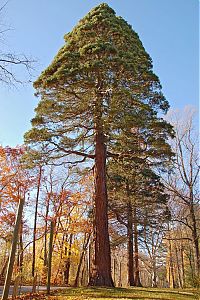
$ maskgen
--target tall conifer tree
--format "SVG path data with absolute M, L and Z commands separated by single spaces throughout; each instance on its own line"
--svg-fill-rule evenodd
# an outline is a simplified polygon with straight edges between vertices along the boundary
M 152 64 L 151 59 L 145 50 L 138 36 L 127 22 L 120 17 L 116 16 L 112 8 L 103 3 L 93 9 L 75 26 L 71 32 L 65 35 L 65 43 L 47 69 L 43 72 L 34 85 L 41 99 L 36 109 L 36 116 L 32 121 L 33 128 L 25 134 L 25 141 L 35 147 L 50 159 L 68 156 L 68 160 L 82 162 L 88 159 L 93 159 L 95 167 L 95 197 L 94 201 L 95 233 L 95 268 L 90 283 L 94 285 L 112 286 L 110 247 L 109 242 L 107 209 L 106 162 L 109 157 L 128 157 L 133 159 L 151 157 L 159 163 L 166 159 L 170 154 L 170 148 L 166 141 L 172 130 L 171 126 L 156 115 L 159 110 L 166 112 L 169 106 L 167 102 L 160 91 L 161 87 L 158 77 L 152 72 Z

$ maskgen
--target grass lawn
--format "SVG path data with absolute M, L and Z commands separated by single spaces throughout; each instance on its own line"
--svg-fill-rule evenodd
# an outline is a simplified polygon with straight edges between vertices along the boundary
M 142 300 L 148 299 L 155 300 L 153 299 L 180 300 L 185 300 L 200 299 L 200 294 L 195 289 L 187 290 L 167 289 L 145 288 L 99 288 L 93 287 L 95 288 L 68 288 L 54 292 L 48 298 L 48 300 L 90 300 L 94 299 L 95 300 L 101 300 L 99 299 L 108 300 L 114 300 L 118 299 L 125 300 L 132 299 L 137 300 L 144 299 Z

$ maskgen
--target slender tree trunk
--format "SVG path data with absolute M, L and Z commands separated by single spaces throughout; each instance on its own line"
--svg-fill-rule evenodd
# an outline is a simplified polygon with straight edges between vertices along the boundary
M 190 206 L 190 213 L 192 221 L 192 229 L 193 227 L 192 233 L 194 244 L 196 259 L 196 264 L 197 276 L 199 279 L 200 275 L 200 255 L 199 242 L 199 238 L 197 232 L 197 226 L 196 219 L 194 211 L 194 206 L 192 203 Z
M 131 202 L 132 201 L 128 200 L 127 207 L 127 222 L 128 220 L 127 229 L 128 247 L 127 246 L 128 254 L 128 284 L 129 286 L 133 286 L 135 285 L 134 278 L 134 267 L 133 250 L 133 215 Z
M 119 265 L 119 274 L 118 287 L 121 287 L 122 285 L 122 263 L 120 260 Z
M 189 263 L 191 271 L 191 275 L 193 284 L 194 286 L 195 280 L 195 266 L 194 257 L 193 246 L 192 244 L 192 249 L 189 244 L 189 255 L 188 260 L 189 258 Z
M 180 265 L 181 265 L 179 260 L 180 258 L 178 251 L 176 242 L 175 241 L 174 245 L 176 257 L 176 265 L 178 277 L 179 287 L 182 288 L 183 288 L 182 283 L 181 272 Z
M 152 262 L 153 266 L 153 270 L 152 283 L 152 287 L 157 287 L 157 273 L 156 262 L 156 258 L 154 257 L 152 257 L 153 263 Z
M 5 275 L 9 259 L 9 256 L 7 252 L 8 252 L 9 243 L 7 240 L 5 247 L 4 254 L 4 258 L 2 268 L 0 274 L 0 281 L 2 281 L 3 279 L 3 283 L 4 282 L 3 277 L 4 279 Z
M 48 237 L 47 239 L 48 231 L 48 219 L 49 209 L 50 201 L 50 197 L 48 194 L 46 201 L 47 199 L 46 204 L 45 218 L 44 235 L 44 258 L 43 262 L 42 279 L 42 283 L 45 284 L 47 283 L 47 274 L 48 260 L 48 256 L 47 243 Z
M 65 283 L 68 287 L 69 283 L 69 276 L 71 261 L 71 250 L 73 235 L 71 232 L 69 239 L 69 248 L 66 254 L 67 254 L 67 259 L 65 265 L 64 277 Z
M 169 264 L 170 268 L 169 268 L 172 281 L 171 279 L 171 282 L 170 287 L 174 288 L 176 287 L 175 280 L 174 269 L 173 260 L 172 251 L 171 240 L 169 240 L 169 253 L 170 257 Z
M 3 278 L 5 275 L 6 269 L 8 264 L 9 258 L 10 257 L 7 257 L 3 265 L 2 270 L 1 268 L 0 278 Z
M 16 251 L 17 247 L 18 238 L 20 227 L 22 217 L 24 202 L 24 198 L 20 198 L 18 208 L 16 219 L 15 226 L 13 234 L 12 244 L 11 249 L 8 266 L 5 283 L 4 286 L 2 297 L 2 300 L 7 300 L 9 294 L 9 290 L 11 282 L 13 269 L 15 258 Z
M 91 241 L 90 241 L 88 249 L 88 283 L 89 283 L 91 275 Z
M 86 258 L 84 254 L 83 260 L 83 264 L 84 262 L 81 274 L 81 276 L 80 280 L 81 286 L 84 286 L 84 284 L 86 276 L 86 259 L 84 258 Z
M 114 255 L 113 260 L 113 277 L 114 285 L 116 285 L 116 259 Z
M 96 129 L 95 140 L 95 201 L 94 213 L 95 223 L 95 254 L 94 265 L 95 267 L 89 284 L 95 286 L 114 286 L 111 274 L 111 257 L 109 237 L 108 228 L 108 201 L 107 197 L 106 174 L 106 152 L 105 137 L 103 132 L 102 117 L 102 99 L 99 97 L 97 97 L 96 102 L 96 108 L 95 125 Z
M 19 235 L 19 269 L 20 277 L 20 281 L 22 284 L 23 276 L 23 268 L 24 258 L 23 243 L 23 220 L 21 220 Z
M 182 285 L 184 289 L 185 287 L 185 271 L 184 256 L 184 252 L 182 242 L 181 244 L 180 252 L 181 256 L 181 260 L 182 272 Z
M 53 242 L 54 226 L 55 226 L 54 221 L 51 221 L 50 234 L 49 246 L 48 263 L 48 268 L 47 285 L 47 294 L 50 294 L 51 276 L 51 272 L 52 262 L 53 246 Z
M 32 265 L 32 277 L 36 276 L 35 275 L 35 263 L 36 247 L 36 237 L 37 225 L 37 221 L 38 205 L 39 197 L 40 187 L 42 171 L 42 167 L 40 165 L 39 170 L 39 172 L 37 188 L 36 200 L 35 207 L 34 225 L 33 234 L 33 248 Z
M 44 242 L 44 267 L 46 267 L 48 263 L 47 256 L 47 231 L 48 219 L 49 209 L 50 199 L 48 195 L 46 208 L 45 219 L 45 227 Z
M 134 220 L 134 242 L 135 250 L 134 248 L 135 252 L 134 254 L 135 262 L 135 286 L 141 287 L 142 285 L 140 279 L 139 262 L 139 252 L 138 241 L 138 237 L 137 220 L 136 212 L 136 208 L 135 206 L 133 210 Z
M 63 247 L 65 239 L 65 237 L 66 233 L 63 233 L 62 240 L 60 245 L 60 249 L 59 262 L 57 266 L 57 272 L 55 277 L 54 278 L 54 284 L 56 284 L 58 276 L 60 272 L 61 264 L 62 266 L 63 256 Z
M 88 248 L 85 254 L 84 260 L 85 268 L 85 276 L 84 281 L 82 281 L 83 279 L 81 278 L 81 283 L 83 286 L 83 282 L 85 287 L 86 286 L 88 285 L 90 276 L 89 271 L 89 245 Z M 89 244 L 90 246 L 90 241 Z
M 81 268 L 85 253 L 87 249 L 89 242 L 91 234 L 88 234 L 87 238 L 85 233 L 85 237 L 82 251 L 79 262 L 77 271 L 74 285 L 76 287 L 78 286 L 78 282 Z

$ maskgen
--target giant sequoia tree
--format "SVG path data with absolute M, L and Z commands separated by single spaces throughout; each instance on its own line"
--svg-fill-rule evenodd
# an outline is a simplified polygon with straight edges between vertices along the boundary
M 66 156 L 68 162 L 82 162 L 90 159 L 94 161 L 95 177 L 94 215 L 95 219 L 95 265 L 90 284 L 112 286 L 110 248 L 109 241 L 107 211 L 106 161 L 111 157 L 138 159 L 151 159 L 159 163 L 164 161 L 170 154 L 170 148 L 167 143 L 167 139 L 171 132 L 171 126 L 157 116 L 158 111 L 166 112 L 169 106 L 162 94 L 158 77 L 152 71 L 152 64 L 151 59 L 145 50 L 138 36 L 127 22 L 120 17 L 116 16 L 114 11 L 106 4 L 102 4 L 91 10 L 77 25 L 72 31 L 65 36 L 65 43 L 47 69 L 43 72 L 34 85 L 41 99 L 36 109 L 36 115 L 32 122 L 33 128 L 25 134 L 25 141 L 44 154 L 50 159 Z

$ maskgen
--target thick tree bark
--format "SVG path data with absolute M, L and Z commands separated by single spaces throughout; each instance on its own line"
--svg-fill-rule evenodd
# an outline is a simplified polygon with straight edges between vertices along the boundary
M 40 165 L 39 170 L 39 172 L 37 188 L 36 200 L 35 207 L 35 214 L 34 221 L 33 238 L 33 249 L 32 266 L 32 277 L 36 276 L 35 275 L 35 260 L 36 244 L 36 238 L 37 222 L 38 205 L 39 198 L 40 186 L 42 172 L 42 168 Z
M 136 206 L 133 210 L 134 220 L 134 243 L 135 249 L 134 253 L 135 267 L 135 286 L 141 287 L 142 285 L 140 279 L 139 262 L 139 253 L 138 240 L 138 236 L 137 221 L 136 210 Z
M 132 206 L 130 200 L 129 200 L 127 204 L 127 222 L 128 220 L 127 228 L 128 248 L 127 246 L 128 254 L 128 266 L 127 264 L 128 270 L 128 284 L 129 286 L 133 286 L 135 285 L 134 278 L 134 267 L 133 250 L 133 217 Z
M 95 140 L 95 194 L 94 205 L 95 235 L 95 250 L 94 269 L 90 279 L 89 285 L 98 286 L 114 286 L 111 274 L 111 258 L 109 237 L 108 228 L 108 201 L 107 197 L 106 174 L 106 152 L 105 137 L 103 131 L 101 107 L 102 105 L 102 99 L 96 99 L 96 108 L 95 125 L 96 129 Z

